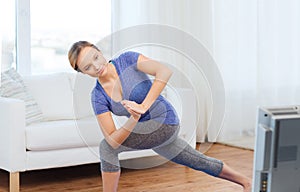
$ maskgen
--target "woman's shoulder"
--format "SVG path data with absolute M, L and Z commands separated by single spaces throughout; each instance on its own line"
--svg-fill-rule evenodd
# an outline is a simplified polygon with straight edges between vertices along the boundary
M 101 86 L 99 82 L 97 81 L 96 80 L 96 84 L 94 88 L 92 89 L 91 94 L 91 100 L 94 101 L 99 101 L 101 97 L 102 102 L 104 97 L 105 99 L 105 97 L 101 88 Z
M 121 57 L 135 57 L 139 55 L 141 53 L 139 53 L 135 51 L 125 51 L 127 52 L 123 52 L 120 56 Z
M 121 53 L 119 56 L 112 60 L 114 61 L 122 66 L 126 67 L 127 66 L 133 65 L 137 63 L 138 58 L 140 54 L 140 53 L 133 51 L 128 51 Z

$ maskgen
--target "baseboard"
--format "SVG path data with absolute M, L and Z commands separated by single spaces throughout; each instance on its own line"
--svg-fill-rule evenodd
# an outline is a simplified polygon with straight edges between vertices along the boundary
M 253 136 L 245 136 L 241 137 L 231 140 L 218 141 L 217 143 L 223 144 L 224 145 L 236 147 L 244 149 L 253 150 L 254 150 L 255 142 L 255 137 Z

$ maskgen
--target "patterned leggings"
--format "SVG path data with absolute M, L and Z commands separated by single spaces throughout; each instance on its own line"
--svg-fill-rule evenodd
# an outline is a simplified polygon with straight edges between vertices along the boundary
M 153 121 L 147 121 L 143 122 L 139 122 L 136 126 L 133 131 L 120 147 L 116 149 L 112 148 L 104 138 L 100 144 L 100 148 L 101 170 L 104 172 L 116 172 L 120 170 L 120 165 L 119 161 L 118 154 L 125 151 L 130 151 L 146 149 L 151 149 L 160 155 L 176 163 L 187 166 L 196 170 L 202 171 L 210 175 L 217 177 L 222 170 L 223 166 L 223 162 L 214 158 L 208 157 L 191 147 L 187 142 L 182 139 L 178 137 L 179 125 L 171 125 L 161 124 L 157 122 Z

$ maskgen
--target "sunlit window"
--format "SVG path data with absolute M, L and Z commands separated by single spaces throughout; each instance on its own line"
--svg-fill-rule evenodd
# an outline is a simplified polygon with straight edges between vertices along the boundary
M 110 34 L 111 30 L 111 0 L 30 0 L 31 30 L 31 73 L 33 74 L 48 73 L 62 71 L 72 71 L 67 58 L 67 53 L 72 43 L 81 40 L 85 40 L 96 43 L 104 37 Z
M 13 1 L 0 0 L 0 50 L 0 54 L 1 70 L 2 72 L 12 67 L 16 68 L 15 67 L 16 63 L 16 57 L 15 52 L 16 54 L 15 37 L 16 34 L 15 29 L 15 1 L 11 0 Z

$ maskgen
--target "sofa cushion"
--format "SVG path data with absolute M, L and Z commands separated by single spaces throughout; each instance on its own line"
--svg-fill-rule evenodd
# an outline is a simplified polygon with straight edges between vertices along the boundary
M 24 76 L 24 81 L 28 88 L 40 107 L 44 116 L 45 120 L 55 120 L 70 119 L 74 119 L 73 100 L 73 95 L 72 90 L 67 73 L 56 73 L 54 74 L 40 75 Z
M 21 76 L 12 68 L 1 74 L 1 79 L 0 96 L 5 97 L 13 98 L 23 100 L 25 105 L 25 119 L 26 125 L 28 125 L 32 123 L 39 122 L 43 119 L 43 115 L 42 112 L 37 103 L 31 94 L 28 90 L 26 86 L 25 86 Z
M 92 146 L 98 146 L 103 137 L 95 117 L 88 117 L 77 120 L 64 120 L 43 122 L 30 125 L 26 127 L 26 146 L 27 150 L 36 151 L 54 150 L 61 149 L 74 148 Z

